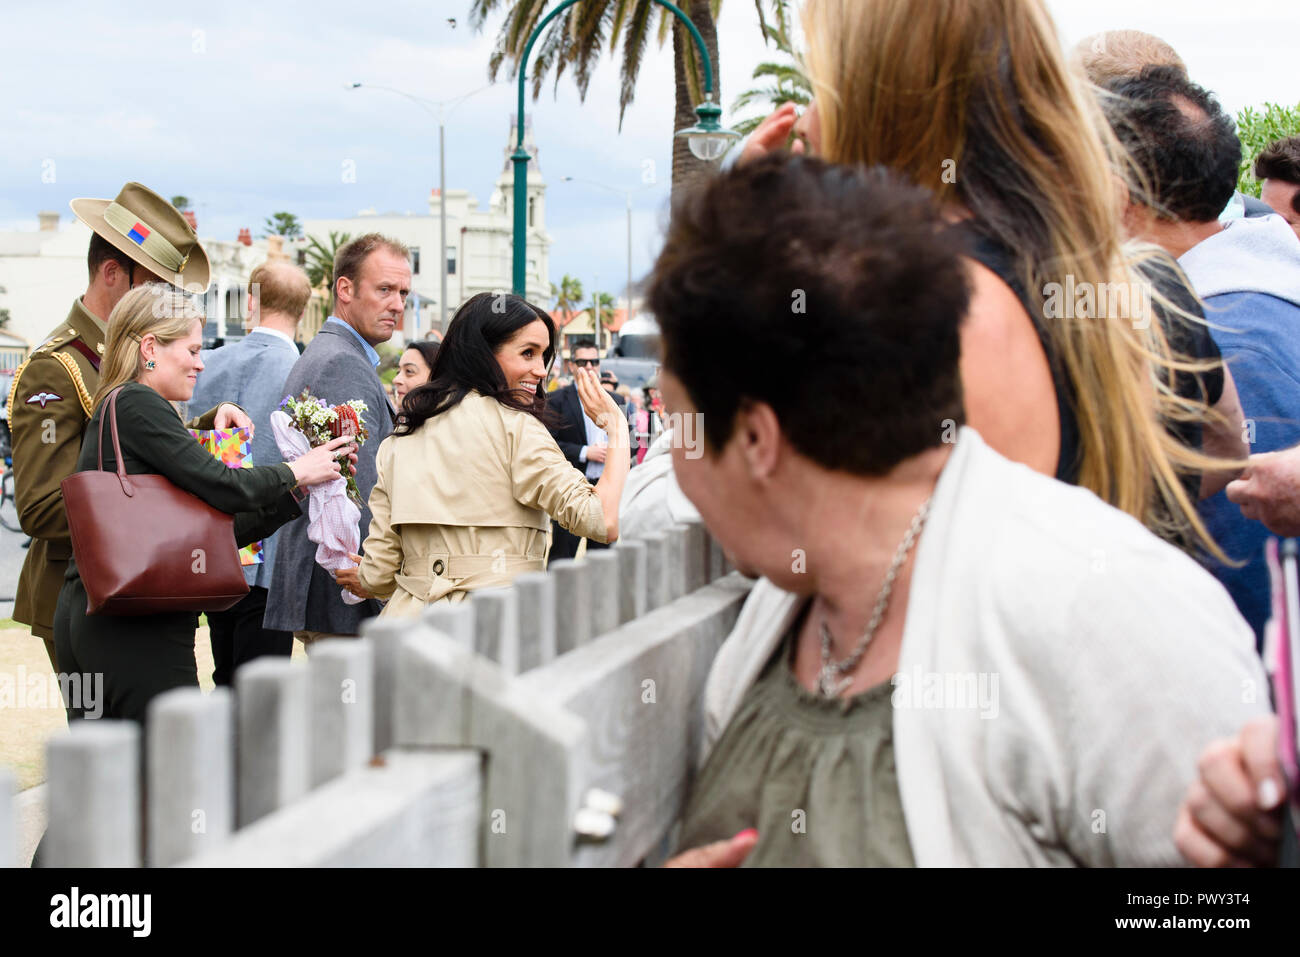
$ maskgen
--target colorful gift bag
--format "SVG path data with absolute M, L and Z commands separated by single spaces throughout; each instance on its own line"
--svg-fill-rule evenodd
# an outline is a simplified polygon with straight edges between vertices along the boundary
M 251 438 L 246 429 L 226 430 L 191 430 L 190 434 L 194 436 L 201 446 L 218 460 L 230 468 L 249 468 L 253 466 L 251 451 Z M 239 550 L 241 564 L 246 566 L 264 563 L 265 559 L 262 541 L 258 541 Z

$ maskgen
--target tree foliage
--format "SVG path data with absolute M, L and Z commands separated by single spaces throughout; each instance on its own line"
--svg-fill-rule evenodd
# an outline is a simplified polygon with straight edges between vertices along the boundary
M 555 91 L 567 68 L 572 71 L 581 99 L 585 97 L 593 73 L 606 47 L 613 55 L 621 45 L 619 115 L 620 131 L 627 107 L 632 103 L 640 70 L 652 35 L 661 49 L 670 35 L 673 39 L 674 67 L 674 130 L 694 123 L 694 108 L 703 98 L 702 64 L 694 43 L 681 23 L 665 8 L 650 0 L 589 0 L 571 6 L 556 18 L 536 43 L 529 63 L 534 101 L 539 98 L 548 75 L 553 75 Z M 530 34 L 553 7 L 552 0 L 471 0 L 470 23 L 477 32 L 488 17 L 504 9 L 506 17 L 489 60 L 489 77 L 495 81 L 507 61 L 515 77 Z M 721 96 L 716 21 L 723 0 L 676 0 L 698 28 L 713 61 L 715 97 Z M 761 29 L 788 31 L 792 0 L 754 0 Z M 703 164 L 689 153 L 684 143 L 673 142 L 673 184 L 675 188 Z
M 732 123 L 732 127 L 744 137 L 752 133 L 768 114 L 784 103 L 789 102 L 805 107 L 812 101 L 812 88 L 799 62 L 800 57 L 793 49 L 788 31 L 764 24 L 765 37 L 787 58 L 782 62 L 770 61 L 760 63 L 753 72 L 752 80 L 770 80 L 767 85 L 750 88 L 740 94 L 732 104 L 731 110 L 735 114 L 757 104 L 759 114 Z
M 1238 188 L 1242 193 L 1258 197 L 1261 191 L 1261 183 L 1254 177 L 1253 170 L 1254 163 L 1260 152 L 1277 140 L 1300 134 L 1300 104 L 1290 108 L 1266 101 L 1260 112 L 1249 106 L 1237 114 L 1237 132 L 1242 144 L 1242 159 L 1239 173 Z
M 276 235 L 288 238 L 296 238 L 302 235 L 303 231 L 301 223 L 296 215 L 288 212 L 281 211 L 274 213 L 266 219 L 264 226 L 264 236 L 271 236 Z
M 329 231 L 328 244 L 315 237 L 308 237 L 305 268 L 309 279 L 314 288 L 324 288 L 326 292 L 325 300 L 326 314 L 332 314 L 333 296 L 334 262 L 338 250 L 350 240 L 350 233 L 339 233 Z
M 580 307 L 584 293 L 581 281 L 565 273 L 558 287 L 553 283 L 551 287 L 554 308 L 560 312 L 563 319 L 563 324 L 567 325 L 571 320 L 575 311 Z

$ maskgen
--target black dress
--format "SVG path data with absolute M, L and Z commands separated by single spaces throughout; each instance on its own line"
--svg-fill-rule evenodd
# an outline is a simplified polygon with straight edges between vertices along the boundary
M 80 690 L 76 700 L 65 701 L 70 721 L 88 716 L 143 721 L 148 704 L 159 693 L 177 687 L 199 687 L 193 646 L 199 617 L 194 611 L 146 615 L 86 615 L 87 596 L 74 561 L 70 562 L 53 621 L 60 673 L 82 677 L 62 683 L 68 688 Z M 117 402 L 118 433 L 126 470 L 130 474 L 159 474 L 218 509 L 234 515 L 235 541 L 240 547 L 263 538 L 302 513 L 291 491 L 295 479 L 288 464 L 232 470 L 216 460 L 194 440 L 170 403 L 148 386 L 132 383 L 123 387 Z M 87 427 L 76 471 L 97 469 L 100 404 Z M 117 468 L 106 428 L 104 469 Z M 212 428 L 215 410 L 189 424 L 194 428 Z M 149 528 L 138 532 L 147 537 Z

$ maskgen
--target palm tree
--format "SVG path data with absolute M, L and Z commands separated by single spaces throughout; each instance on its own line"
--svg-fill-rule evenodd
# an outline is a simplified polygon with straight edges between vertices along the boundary
M 767 86 L 750 88 L 736 98 L 731 108 L 733 114 L 755 104 L 761 104 L 759 115 L 731 123 L 732 127 L 744 137 L 752 133 L 768 114 L 784 103 L 791 102 L 805 108 L 812 100 L 812 88 L 799 63 L 800 58 L 794 51 L 787 32 L 765 25 L 765 34 L 781 53 L 785 54 L 789 62 L 763 62 L 756 67 L 751 77 L 755 80 L 769 78 L 775 82 Z
M 561 314 L 563 318 L 563 325 L 567 325 L 572 319 L 575 308 L 579 306 L 583 297 L 583 289 L 581 281 L 565 273 L 558 288 L 552 283 L 552 297 L 554 301 L 554 306 Z
M 267 236 L 277 235 L 289 238 L 295 238 L 302 235 L 302 226 L 296 215 L 288 212 L 276 212 L 266 219 L 264 229 Z
M 306 272 L 313 287 L 325 290 L 325 301 L 326 315 L 332 314 L 333 296 L 334 262 L 338 249 L 350 240 L 350 233 L 338 234 L 330 230 L 329 235 L 328 246 L 316 237 L 308 237 L 306 252 Z
M 700 59 L 687 29 L 664 8 L 648 0 L 589 0 L 570 8 L 557 18 L 540 41 L 531 65 L 533 98 L 538 99 L 548 73 L 553 71 L 556 89 L 566 68 L 571 68 L 581 96 L 584 100 L 593 71 L 607 40 L 611 53 L 622 40 L 620 105 L 619 126 L 632 99 L 657 10 L 657 42 L 661 48 L 672 32 L 675 80 L 674 131 L 694 124 L 697 118 L 694 109 L 703 96 L 703 80 Z M 495 80 L 504 61 L 510 60 L 515 76 L 529 36 L 550 7 L 550 0 L 471 0 L 470 21 L 475 30 L 481 29 L 486 17 L 507 6 L 508 12 L 489 62 L 489 77 Z M 715 98 L 721 100 L 720 71 L 716 23 L 722 0 L 678 0 L 703 37 L 713 66 Z M 673 139 L 672 187 L 675 191 L 707 165 L 693 156 L 683 139 Z M 754 0 L 762 28 L 768 29 L 767 8 L 781 32 L 788 30 L 790 0 Z
M 608 327 L 612 325 L 615 320 L 616 300 L 611 293 L 598 292 L 594 296 L 593 308 L 601 326 Z

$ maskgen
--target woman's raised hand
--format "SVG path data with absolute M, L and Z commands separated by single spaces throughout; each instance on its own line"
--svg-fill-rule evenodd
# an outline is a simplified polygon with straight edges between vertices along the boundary
M 622 410 L 614 400 L 613 395 L 601 387 L 596 373 L 587 367 L 579 367 L 576 371 L 575 380 L 577 391 L 585 413 L 610 437 L 610 445 L 625 445 L 627 441 L 627 420 Z
M 339 454 L 346 453 L 350 455 L 355 452 L 352 436 L 343 436 L 331 440 L 325 444 L 314 448 L 289 464 L 299 485 L 307 487 L 330 481 L 339 478 L 341 474 L 340 465 L 336 458 Z
M 737 162 L 741 164 L 751 162 L 771 152 L 784 148 L 786 142 L 799 117 L 795 104 L 787 102 L 783 104 L 760 124 L 750 136 Z M 790 148 L 792 153 L 801 153 L 805 152 L 803 140 L 796 139 Z

